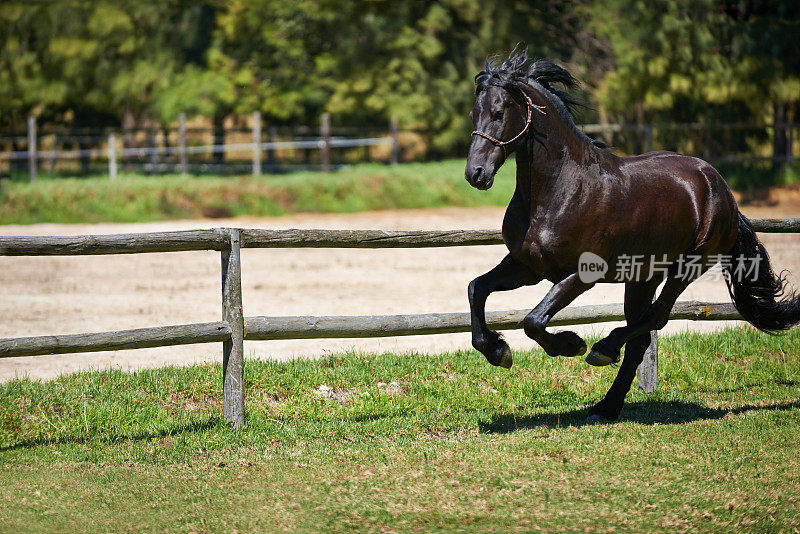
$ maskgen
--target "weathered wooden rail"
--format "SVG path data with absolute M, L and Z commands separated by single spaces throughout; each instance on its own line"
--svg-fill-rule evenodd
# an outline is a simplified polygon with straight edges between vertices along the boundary
M 466 332 L 470 330 L 469 313 L 443 313 L 412 315 L 300 317 L 244 317 L 241 290 L 241 248 L 415 248 L 502 244 L 501 232 L 486 230 L 425 231 L 273 230 L 217 228 L 204 230 L 87 236 L 0 236 L 0 255 L 11 256 L 54 255 L 93 255 L 212 250 L 221 252 L 222 290 L 222 321 L 97 333 L 0 339 L 0 358 L 129 349 L 212 342 L 223 342 L 223 411 L 225 419 L 237 429 L 244 424 L 243 340 L 258 340 L 321 338 L 359 338 Z M 557 314 L 551 322 L 552 326 L 594 323 L 625 320 L 622 304 L 605 305 L 569 307 Z M 742 319 L 731 303 L 678 302 L 673 309 L 670 319 L 709 320 L 731 320 Z M 487 322 L 494 329 L 518 329 L 529 309 L 487 313 Z M 763 219 L 752 221 L 758 232 L 800 233 L 800 219 Z M 655 335 L 640 377 L 649 390 L 657 385 L 657 360 Z

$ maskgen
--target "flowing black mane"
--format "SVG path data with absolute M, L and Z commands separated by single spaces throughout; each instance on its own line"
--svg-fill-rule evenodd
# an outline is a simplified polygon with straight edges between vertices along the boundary
M 498 55 L 487 57 L 484 70 L 475 75 L 476 95 L 490 86 L 498 86 L 513 92 L 519 91 L 518 83 L 530 84 L 536 82 L 553 95 L 563 104 L 563 116 L 575 126 L 576 113 L 577 109 L 586 106 L 565 91 L 556 88 L 551 84 L 560 84 L 569 89 L 576 88 L 579 84 L 578 80 L 572 76 L 570 72 L 549 60 L 541 60 L 531 61 L 526 50 L 517 53 L 513 50 L 505 60 L 499 62 Z M 576 131 L 587 141 L 600 148 L 607 148 L 605 143 L 588 137 L 579 129 L 575 127 Z
M 565 69 L 548 60 L 539 60 L 531 62 L 525 49 L 519 53 L 512 52 L 507 58 L 498 64 L 498 56 L 492 56 L 486 59 L 485 69 L 475 76 L 476 93 L 479 93 L 491 85 L 502 87 L 506 89 L 514 89 L 516 83 L 530 84 L 531 81 L 535 81 L 559 99 L 565 106 L 572 116 L 576 108 L 583 105 L 566 92 L 553 87 L 552 84 L 561 84 L 568 88 L 574 88 L 579 85 L 578 81 Z

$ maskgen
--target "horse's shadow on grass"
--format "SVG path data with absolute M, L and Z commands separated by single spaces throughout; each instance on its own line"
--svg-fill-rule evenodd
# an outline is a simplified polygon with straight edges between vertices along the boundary
M 800 401 L 795 401 L 763 406 L 746 405 L 731 409 L 721 409 L 711 408 L 697 404 L 678 401 L 639 401 L 626 404 L 618 422 L 632 422 L 645 425 L 666 424 L 682 424 L 702 420 L 714 420 L 751 411 L 787 410 L 800 408 Z M 495 415 L 490 421 L 480 424 L 480 432 L 501 434 L 523 429 L 569 427 L 580 427 L 592 424 L 585 421 L 588 413 L 587 407 L 563 412 L 554 413 L 552 412 L 521 416 L 511 413 Z
M 173 425 L 157 430 L 135 433 L 128 435 L 123 434 L 109 435 L 97 435 L 55 439 L 48 439 L 44 438 L 30 439 L 6 446 L 0 446 L 0 452 L 4 452 L 30 448 L 43 445 L 77 444 L 94 443 L 103 443 L 110 444 L 126 442 L 146 441 L 154 439 L 176 436 L 189 433 L 200 432 L 221 425 L 220 418 L 211 418 L 200 421 L 191 421 L 186 423 Z

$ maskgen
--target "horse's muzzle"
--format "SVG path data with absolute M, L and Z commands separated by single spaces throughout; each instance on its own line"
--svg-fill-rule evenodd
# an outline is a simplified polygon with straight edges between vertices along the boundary
M 465 178 L 470 184 L 472 186 L 480 190 L 487 190 L 493 185 L 494 173 L 488 173 L 482 166 L 478 166 L 471 169 L 468 168 L 465 173 Z

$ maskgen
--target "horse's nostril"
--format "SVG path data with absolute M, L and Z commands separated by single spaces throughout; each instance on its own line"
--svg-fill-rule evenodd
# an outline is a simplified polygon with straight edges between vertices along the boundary
M 471 179 L 473 182 L 477 182 L 481 177 L 483 171 L 483 167 L 477 166 L 479 167 L 476 167 L 472 174 Z

